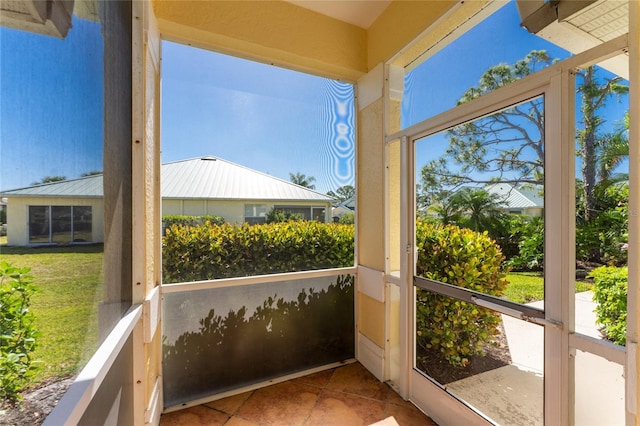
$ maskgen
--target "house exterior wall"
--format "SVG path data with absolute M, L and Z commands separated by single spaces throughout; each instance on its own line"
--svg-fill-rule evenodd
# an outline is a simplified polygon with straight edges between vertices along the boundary
M 104 242 L 104 204 L 102 199 L 92 198 L 60 198 L 38 197 L 12 197 L 7 205 L 7 241 L 8 245 L 24 246 L 29 244 L 28 219 L 28 206 L 92 206 L 92 242 L 97 243 Z M 268 211 L 277 205 L 308 207 L 325 207 L 325 222 L 331 222 L 331 203 L 314 203 L 282 200 L 276 201 L 245 200 L 240 201 L 212 200 L 185 200 L 171 199 L 162 201 L 162 215 L 186 215 L 191 216 L 214 215 L 224 217 L 228 222 L 241 224 L 245 221 L 244 210 L 245 204 L 266 204 Z
M 246 204 L 263 204 L 267 206 L 266 210 L 269 211 L 276 205 L 296 206 L 305 207 L 325 207 L 325 222 L 331 222 L 331 203 L 311 203 L 303 201 L 271 200 L 241 200 L 237 201 L 225 200 L 193 200 L 171 199 L 163 199 L 162 204 L 162 215 L 187 215 L 191 216 L 212 215 L 224 217 L 227 222 L 239 224 L 245 222 L 245 211 L 244 209 Z
M 524 214 L 529 216 L 532 217 L 542 217 L 543 215 L 543 208 L 535 207 L 531 207 L 533 208 L 528 208 L 524 209 Z
M 94 198 L 74 198 L 26 197 L 11 197 L 7 204 L 7 245 L 25 246 L 29 244 L 28 219 L 28 206 L 92 206 L 92 242 L 97 243 L 104 241 L 104 204 L 102 199 Z

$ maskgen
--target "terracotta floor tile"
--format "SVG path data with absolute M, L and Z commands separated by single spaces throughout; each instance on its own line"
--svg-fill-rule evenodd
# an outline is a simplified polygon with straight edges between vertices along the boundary
M 359 363 L 354 363 L 223 399 L 202 405 L 163 415 L 161 419 L 161 426 L 196 426 L 200 425 L 249 426 L 285 425 L 300 426 L 347 426 L 370 425 L 391 416 L 401 426 L 438 426 L 409 402 L 405 401 L 389 386 L 380 382 Z
M 196 426 L 200 425 L 215 426 L 221 426 L 225 424 L 229 418 L 229 416 L 221 412 L 200 405 L 162 415 L 160 421 L 160 426 Z
M 305 426 L 328 426 L 332 425 L 339 426 L 349 426 L 368 425 L 376 422 L 384 418 L 384 402 L 347 394 L 325 390 L 321 394 Z
M 401 404 L 386 403 L 386 416 L 393 416 L 397 423 L 401 426 L 415 426 L 419 425 L 436 426 L 438 425 L 412 404 L 409 402 L 405 402 Z
M 316 403 L 318 396 L 321 391 L 319 388 L 299 383 L 285 382 L 256 390 L 236 412 L 237 416 L 262 424 L 271 425 L 300 425 L 308 416 L 311 410 Z
M 375 399 L 381 401 L 386 401 L 388 393 L 390 389 L 386 384 L 379 381 L 359 363 L 354 363 L 349 365 L 337 368 L 331 378 L 327 387 L 327 389 L 359 395 L 368 398 Z
M 218 400 L 209 403 L 203 404 L 206 406 L 220 411 L 228 414 L 233 415 L 238 409 L 251 395 L 254 391 L 251 391 Z
M 302 383 L 323 388 L 327 385 L 329 381 L 335 370 L 336 369 L 331 369 L 305 376 L 292 380 L 293 382 Z
M 403 400 L 401 396 L 392 388 L 390 387 L 387 397 L 386 402 L 389 403 L 401 405 L 406 403 L 407 401 Z
M 261 426 L 257 423 L 237 417 L 236 418 L 235 416 L 230 419 L 229 420 L 224 426 Z

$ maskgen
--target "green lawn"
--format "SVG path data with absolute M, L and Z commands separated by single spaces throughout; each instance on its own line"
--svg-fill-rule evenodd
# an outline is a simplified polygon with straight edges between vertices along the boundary
M 526 272 L 519 273 L 508 273 L 507 278 L 509 284 L 505 291 L 504 296 L 508 300 L 519 303 L 527 303 L 543 299 L 543 279 L 540 273 Z M 577 281 L 576 284 L 576 292 L 581 292 L 590 290 L 593 284 Z
M 41 361 L 41 367 L 30 383 L 35 384 L 57 377 L 69 376 L 77 372 L 86 363 L 97 347 L 97 306 L 102 297 L 103 273 L 102 275 L 103 248 L 100 244 L 89 246 L 49 247 L 44 248 L 0 247 L 0 258 L 17 267 L 29 267 L 35 283 L 39 288 L 39 292 L 32 298 L 32 309 L 36 316 L 36 325 L 41 334 L 34 358 Z

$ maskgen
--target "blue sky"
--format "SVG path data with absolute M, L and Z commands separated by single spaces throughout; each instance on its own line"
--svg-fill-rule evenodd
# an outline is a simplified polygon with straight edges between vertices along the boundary
M 353 184 L 354 134 L 353 89 L 351 85 L 169 42 L 163 42 L 162 95 L 162 162 L 167 162 L 207 155 L 212 155 L 287 180 L 290 172 L 314 177 L 316 188 L 322 192 Z
M 43 177 L 58 175 L 74 178 L 94 170 L 102 170 L 103 108 L 103 44 L 99 24 L 74 18 L 73 28 L 65 40 L 0 27 L 0 190 L 27 186 Z
M 315 177 L 317 190 L 325 192 L 354 182 L 354 116 L 353 89 L 351 85 L 163 41 L 161 132 L 163 162 L 212 155 L 288 180 L 291 172 Z M 74 18 L 74 25 L 65 41 L 0 27 L 0 190 L 26 186 L 46 176 L 60 175 L 75 179 L 83 173 L 102 169 L 103 100 L 102 41 L 99 24 Z M 500 62 L 512 63 L 534 49 L 547 49 L 552 57 L 563 58 L 568 54 L 520 28 L 516 6 L 511 2 L 478 27 L 407 75 L 402 124 L 409 125 L 452 107 L 466 89 L 476 84 L 483 71 Z M 611 101 L 610 106 L 620 118 L 626 108 Z

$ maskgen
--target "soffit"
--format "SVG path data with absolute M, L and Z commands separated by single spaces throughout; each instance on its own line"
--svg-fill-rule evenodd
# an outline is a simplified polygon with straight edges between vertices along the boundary
M 551 12 L 549 22 L 533 30 L 535 34 L 575 54 L 582 52 L 623 35 L 629 32 L 629 3 L 625 0 L 608 0 L 586 1 L 580 2 L 586 6 L 578 10 L 563 11 L 573 5 L 572 1 L 562 0 Z M 621 55 L 599 64 L 622 77 L 628 78 L 628 55 Z M 537 12 L 531 7 L 532 1 L 527 6 L 529 11 L 522 16 L 522 20 L 526 23 L 528 17 Z M 538 0 L 539 8 L 550 8 L 551 4 Z M 527 2 L 519 1 L 519 7 Z
M 309 0 L 285 0 L 297 6 L 302 7 L 335 19 L 352 24 L 364 29 L 368 29 L 382 13 L 392 1 L 390 0 L 378 0 L 374 1 L 368 0 L 347 0 L 343 1 Z

